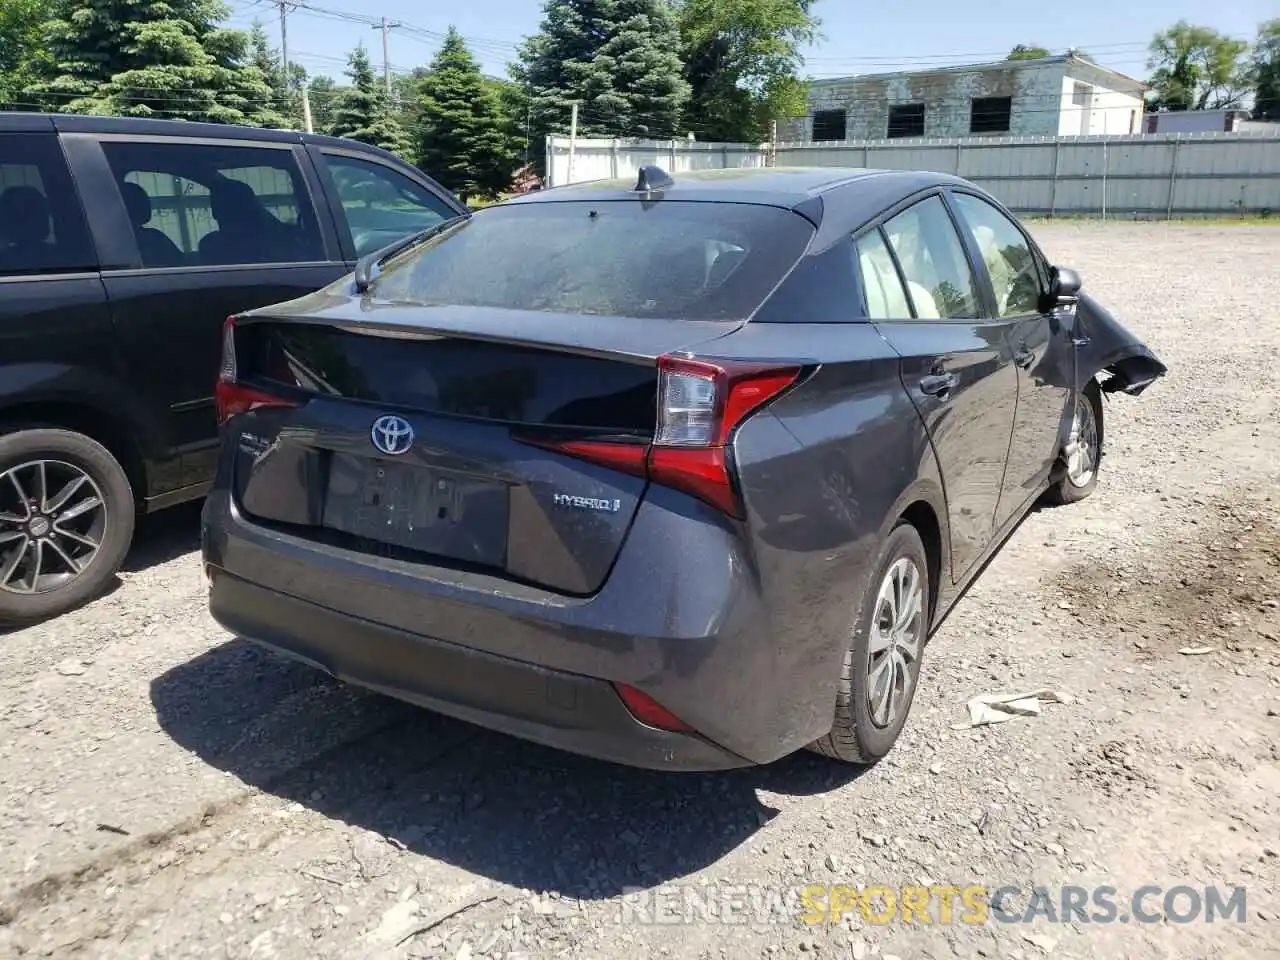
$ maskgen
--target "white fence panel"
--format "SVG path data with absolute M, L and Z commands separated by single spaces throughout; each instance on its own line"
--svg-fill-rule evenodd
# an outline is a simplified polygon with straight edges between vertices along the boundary
M 568 138 L 549 137 L 547 155 L 550 185 L 610 178 L 634 179 L 640 164 L 655 163 L 672 173 L 738 167 L 851 167 L 893 169 L 918 169 L 957 174 L 985 187 L 1016 211 L 1030 214 L 1135 217 L 1231 214 L 1267 211 L 1280 213 L 1280 130 L 1263 132 L 1132 135 L 1101 137 L 1025 137 L 882 140 L 832 143 L 728 144 L 685 141 L 577 140 L 570 172 Z

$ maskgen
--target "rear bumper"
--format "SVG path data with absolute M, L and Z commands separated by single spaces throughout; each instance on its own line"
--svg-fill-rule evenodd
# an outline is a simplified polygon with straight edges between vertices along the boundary
M 223 626 L 243 637 L 303 661 L 338 678 L 441 713 L 542 744 L 606 760 L 652 769 L 713 770 L 749 765 L 748 761 L 700 738 L 658 730 L 634 720 L 609 683 L 488 654 L 351 617 L 314 604 L 255 586 L 216 567 L 211 567 L 211 612 Z
M 599 593 L 587 598 L 563 597 L 495 578 L 375 557 L 320 544 L 244 518 L 225 489 L 216 487 L 204 506 L 203 555 L 211 573 L 211 612 L 229 630 L 316 665 L 337 677 L 462 719 L 562 749 L 637 766 L 693 770 L 768 763 L 794 751 L 831 729 L 834 672 L 805 637 L 777 638 L 752 563 L 734 530 L 708 521 L 689 536 L 688 498 L 656 488 L 648 495 L 608 581 Z M 698 735 L 671 734 L 638 722 L 621 702 L 612 683 L 633 685 L 686 722 Z

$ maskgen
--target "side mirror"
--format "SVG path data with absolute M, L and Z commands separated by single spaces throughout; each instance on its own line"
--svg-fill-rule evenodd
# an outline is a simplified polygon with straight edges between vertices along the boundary
M 1048 312 L 1063 306 L 1072 306 L 1077 302 L 1082 285 L 1081 277 L 1075 271 L 1069 268 L 1056 266 L 1051 268 L 1050 275 L 1050 288 L 1045 298 L 1044 311 Z

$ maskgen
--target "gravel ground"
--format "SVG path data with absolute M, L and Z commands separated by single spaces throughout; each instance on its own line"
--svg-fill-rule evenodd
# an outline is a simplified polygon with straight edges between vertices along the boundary
M 185 508 L 152 522 L 115 593 L 72 615 L 0 638 L 0 956 L 161 958 L 498 957 L 1068 957 L 1280 957 L 1280 451 L 1275 364 L 1280 354 L 1280 229 L 1137 224 L 1052 224 L 1037 228 L 1053 257 L 1072 266 L 1169 364 L 1172 373 L 1142 397 L 1109 403 L 1109 454 L 1098 493 L 1083 504 L 1033 513 L 934 638 L 912 718 L 896 751 L 878 767 L 858 772 L 803 753 L 765 768 L 714 775 L 658 775 L 555 754 L 345 687 L 230 638 L 208 618 L 196 542 L 197 509 Z M 1019 887 L 1006 904 L 1032 922 L 961 923 L 961 910 L 873 923 L 857 908 L 835 921 L 807 925 L 785 891 L 804 885 Z M 1145 885 L 1245 888 L 1246 922 L 1127 923 L 1129 896 Z M 1075 700 L 999 726 L 955 730 L 970 696 L 1043 687 L 1070 692 Z M 1057 909 L 1061 885 L 1116 888 L 1118 922 L 1088 922 Z M 1027 900 L 1042 885 L 1053 901 Z

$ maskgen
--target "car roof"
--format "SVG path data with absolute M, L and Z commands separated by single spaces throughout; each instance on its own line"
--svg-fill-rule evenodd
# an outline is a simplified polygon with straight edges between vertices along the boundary
M 831 167 L 766 167 L 691 171 L 668 174 L 672 182 L 656 192 L 663 199 L 698 202 L 751 203 L 794 210 L 824 227 L 823 232 L 854 227 L 875 217 L 904 198 L 934 186 L 968 184 L 959 177 L 929 171 Z M 539 191 L 506 201 L 502 206 L 573 201 L 595 202 L 643 200 L 635 179 L 614 179 L 577 183 Z
M 66 114 L 47 114 L 0 111 L 0 130 L 17 131 L 54 130 L 58 132 L 146 136 L 158 136 L 262 142 L 302 143 L 358 149 L 394 159 L 394 155 L 373 146 L 355 141 L 298 131 L 169 119 L 111 117 Z

